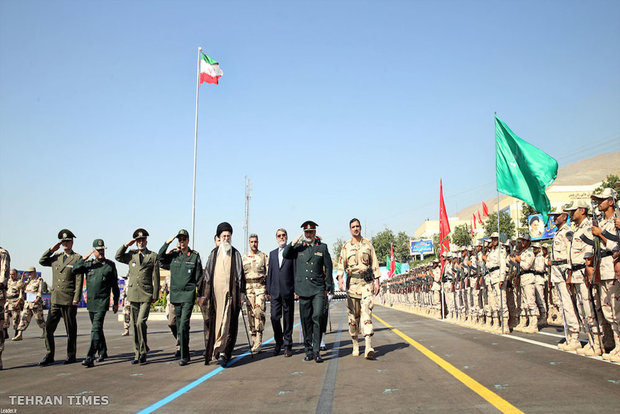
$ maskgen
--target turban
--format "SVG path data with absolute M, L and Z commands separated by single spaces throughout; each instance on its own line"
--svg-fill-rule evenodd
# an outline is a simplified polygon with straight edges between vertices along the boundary
M 231 225 L 227 222 L 222 222 L 217 226 L 216 235 L 216 236 L 220 237 L 221 233 L 225 231 L 229 231 L 232 235 L 233 230 Z

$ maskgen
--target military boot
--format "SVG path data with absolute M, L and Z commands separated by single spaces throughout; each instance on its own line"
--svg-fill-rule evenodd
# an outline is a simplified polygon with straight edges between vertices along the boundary
M 15 331 L 17 332 L 15 336 L 12 339 L 12 341 L 21 341 L 23 339 L 22 336 L 22 331 Z
M 582 348 L 580 341 L 578 339 L 578 333 L 571 333 L 568 342 L 564 344 L 564 345 L 561 349 L 565 350 L 566 351 L 576 351 L 581 348 Z
M 359 348 L 358 337 L 356 336 L 354 337 L 352 337 L 352 356 L 356 357 L 359 356 Z
M 538 318 L 537 325 L 539 330 L 547 326 L 547 315 L 546 313 L 542 313 Z
M 533 316 L 529 316 L 529 323 L 527 327 L 522 330 L 522 332 L 527 333 L 537 333 L 538 331 L 538 321 L 537 317 Z
M 593 336 L 589 334 L 589 341 L 587 345 L 582 348 L 577 350 L 577 354 L 588 356 L 602 356 L 603 352 L 602 348 L 601 348 L 598 335 Z
M 365 336 L 365 358 L 368 359 L 373 359 L 375 354 L 375 352 L 371 344 L 371 337 L 372 336 L 369 335 Z
M 492 317 L 487 315 L 485 323 L 483 327 L 483 330 L 490 332 L 493 328 L 492 323 Z
M 503 333 L 505 334 L 509 334 L 511 333 L 509 325 L 509 318 L 503 318 L 503 324 L 504 328 Z
M 263 334 L 262 332 L 257 332 L 256 334 L 252 335 L 253 341 L 253 345 L 251 349 L 252 354 L 253 353 L 260 353 Z
M 527 317 L 523 316 L 520 316 L 519 321 L 519 322 L 513 329 L 513 330 L 521 332 L 522 331 L 525 329 L 527 322 Z

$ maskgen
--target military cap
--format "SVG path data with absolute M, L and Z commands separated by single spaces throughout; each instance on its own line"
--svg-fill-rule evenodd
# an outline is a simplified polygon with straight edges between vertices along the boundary
M 176 237 L 185 237 L 189 238 L 189 232 L 187 230 L 183 229 L 180 229 Z
M 593 193 L 590 198 L 603 199 L 612 198 L 616 199 L 617 197 L 617 192 L 611 188 L 604 188 L 603 191 L 597 194 Z
M 34 266 L 30 266 L 27 271 L 28 272 L 35 272 L 36 274 L 36 268 Z
M 142 228 L 139 228 L 134 231 L 133 236 L 134 239 L 145 238 L 149 236 L 149 235 L 148 231 Z
M 498 238 L 499 240 L 499 236 L 498 232 L 494 232 L 488 237 L 491 238 Z
M 523 234 L 525 235 L 521 235 L 516 239 L 518 240 L 522 240 L 531 241 L 531 238 L 529 234 Z
M 532 244 L 532 247 L 535 248 L 541 248 L 541 244 L 540 242 L 536 242 Z
M 548 214 L 548 216 L 552 216 L 564 214 L 565 213 L 562 207 L 554 206 L 556 207 L 552 207 L 551 211 Z
M 67 229 L 63 229 L 59 231 L 58 235 L 58 239 L 59 239 L 62 241 L 69 241 L 77 237 L 69 230 Z
M 101 239 L 95 239 L 92 244 L 93 248 L 97 249 L 98 250 L 102 250 L 107 248 L 105 245 L 103 240 Z
M 318 226 L 318 224 L 311 220 L 308 220 L 303 223 L 302 222 L 301 228 L 304 230 L 316 230 L 316 229 Z
M 563 207 L 564 211 L 573 211 L 578 209 L 581 208 L 588 210 L 590 209 L 590 206 L 585 201 L 580 199 L 581 200 L 577 200 L 573 201 L 565 206 Z

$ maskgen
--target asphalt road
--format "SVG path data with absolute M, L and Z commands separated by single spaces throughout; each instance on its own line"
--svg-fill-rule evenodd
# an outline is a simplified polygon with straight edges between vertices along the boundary
M 43 369 L 36 365 L 45 353 L 44 340 L 39 339 L 40 330 L 31 324 L 20 343 L 7 340 L 3 357 L 5 370 L 0 371 L 0 413 L 52 412 L 67 412 L 77 409 L 83 412 L 122 412 L 297 413 L 320 413 L 379 412 L 383 413 L 510 412 L 617 412 L 620 405 L 620 365 L 554 349 L 562 334 L 555 328 L 547 328 L 543 333 L 500 336 L 375 305 L 374 361 L 352 356 L 343 301 L 333 303 L 330 317 L 332 330 L 325 336 L 329 350 L 324 353 L 325 363 L 304 362 L 299 339 L 299 325 L 294 329 L 295 353 L 291 358 L 272 355 L 273 342 L 266 343 L 261 353 L 250 358 L 244 332 L 240 330 L 236 350 L 230 365 L 224 369 L 213 363 L 205 367 L 202 355 L 204 349 L 200 321 L 193 320 L 191 337 L 192 361 L 187 367 L 180 367 L 174 357 L 174 341 L 164 320 L 149 321 L 149 364 L 140 367 L 129 364 L 133 357 L 132 337 L 121 337 L 122 323 L 109 312 L 105 325 L 106 337 L 111 358 L 89 370 L 80 364 L 62 365 L 66 341 L 61 323 L 57 331 L 57 363 Z M 88 347 L 90 327 L 87 313 L 78 312 L 78 355 L 83 357 Z M 268 316 L 264 341 L 269 341 L 272 335 Z

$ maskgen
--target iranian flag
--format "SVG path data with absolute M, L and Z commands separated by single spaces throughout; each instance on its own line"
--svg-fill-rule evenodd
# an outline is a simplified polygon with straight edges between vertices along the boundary
M 219 63 L 205 54 L 200 52 L 201 56 L 200 65 L 200 85 L 204 82 L 208 83 L 217 84 L 219 83 L 219 78 L 223 75 L 223 71 L 219 68 Z

